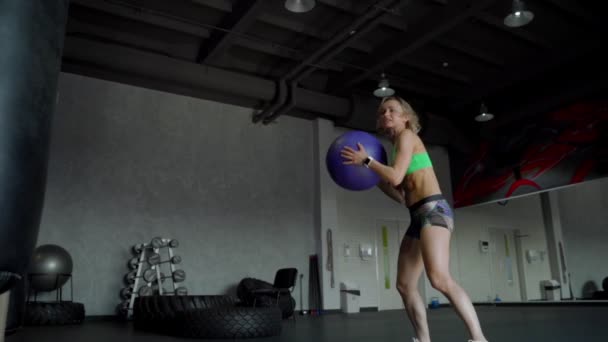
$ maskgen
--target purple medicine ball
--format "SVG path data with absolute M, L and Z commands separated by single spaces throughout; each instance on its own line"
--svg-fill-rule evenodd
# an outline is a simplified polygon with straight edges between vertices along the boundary
M 338 137 L 331 145 L 328 150 L 326 157 L 326 165 L 331 178 L 340 186 L 349 190 L 359 191 L 369 189 L 377 185 L 381 178 L 372 170 L 363 166 L 355 165 L 347 165 L 343 164 L 344 158 L 340 155 L 341 151 L 346 145 L 358 151 L 357 142 L 363 145 L 369 156 L 382 163 L 386 164 L 387 157 L 385 149 L 379 140 L 371 134 L 360 131 L 350 131 Z

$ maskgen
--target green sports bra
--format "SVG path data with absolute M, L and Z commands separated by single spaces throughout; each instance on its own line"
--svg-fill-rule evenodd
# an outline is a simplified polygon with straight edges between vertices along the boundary
M 425 168 L 432 167 L 432 163 L 428 152 L 423 152 L 421 153 L 413 154 L 408 170 L 406 171 L 406 175 L 412 174 L 414 172 Z M 392 159 L 391 164 L 394 164 L 395 156 L 397 152 L 396 146 L 394 146 L 393 149 Z

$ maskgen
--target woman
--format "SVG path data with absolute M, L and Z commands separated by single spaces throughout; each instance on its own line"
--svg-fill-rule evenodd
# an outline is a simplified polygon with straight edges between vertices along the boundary
M 449 271 L 450 239 L 453 228 L 453 215 L 450 206 L 443 197 L 430 159 L 423 143 L 417 134 L 421 127 L 417 115 L 408 103 L 399 97 L 394 96 L 383 99 L 377 115 L 377 127 L 380 133 L 388 137 L 393 142 L 393 165 L 385 165 L 368 156 L 363 146 L 358 143 L 358 150 L 346 146 L 341 153 L 345 164 L 369 167 L 381 177 L 379 188 L 390 197 L 398 202 L 406 205 L 410 210 L 411 223 L 401 244 L 398 261 L 397 288 L 403 300 L 406 311 L 417 335 L 414 341 L 429 342 L 430 338 L 424 302 L 418 290 L 418 281 L 424 268 L 433 287 L 445 295 L 450 301 L 468 329 L 472 341 L 486 341 L 474 308 L 467 294 L 452 278 Z

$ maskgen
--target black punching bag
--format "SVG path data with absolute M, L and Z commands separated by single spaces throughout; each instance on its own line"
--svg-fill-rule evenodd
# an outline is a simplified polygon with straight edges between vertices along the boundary
M 55 107 L 57 86 L 68 10 L 68 0 L 0 0 L 0 295 L 10 289 L 24 274 L 37 240 L 45 190 L 51 122 Z
M 24 319 L 26 296 L 26 278 L 23 278 L 18 281 L 16 281 L 10 292 L 7 320 L 6 319 L 5 335 L 10 335 L 15 333 L 22 327 Z

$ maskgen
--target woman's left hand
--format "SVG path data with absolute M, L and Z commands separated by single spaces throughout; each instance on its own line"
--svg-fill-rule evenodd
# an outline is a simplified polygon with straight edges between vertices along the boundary
M 358 151 L 348 146 L 344 147 L 341 152 L 341 156 L 346 160 L 342 164 L 349 165 L 363 165 L 363 163 L 368 156 L 368 155 L 363 145 L 357 142 Z

